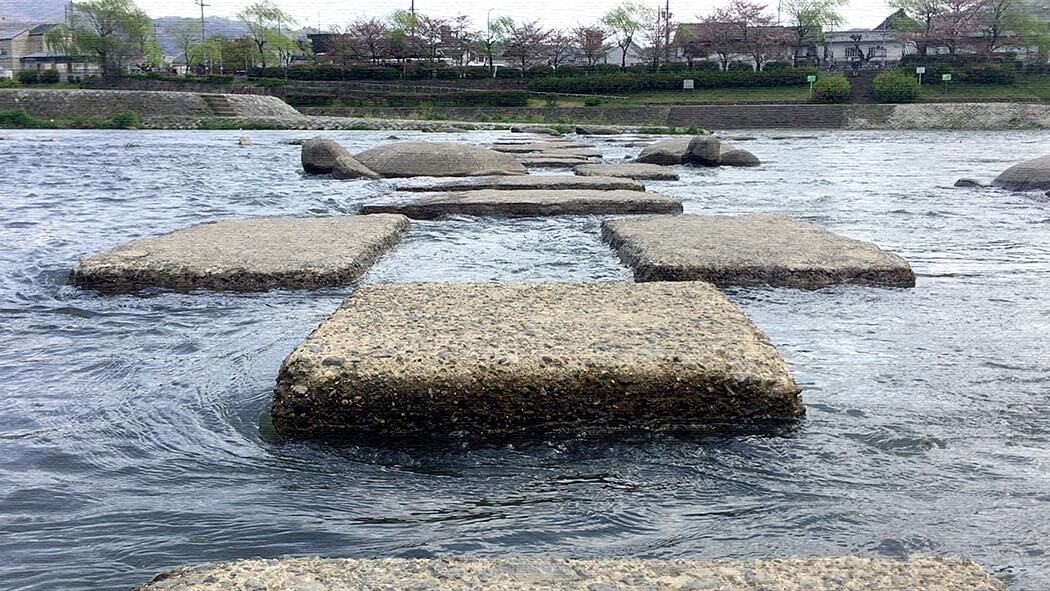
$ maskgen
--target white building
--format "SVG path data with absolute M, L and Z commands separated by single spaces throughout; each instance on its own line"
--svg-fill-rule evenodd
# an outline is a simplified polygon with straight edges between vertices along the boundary
M 898 63 L 907 55 L 914 52 L 914 48 L 901 39 L 898 23 L 901 19 L 909 19 L 902 9 L 889 17 L 873 29 L 855 29 L 844 31 L 834 31 L 825 33 L 825 57 L 834 63 L 845 64 L 856 62 L 890 65 Z

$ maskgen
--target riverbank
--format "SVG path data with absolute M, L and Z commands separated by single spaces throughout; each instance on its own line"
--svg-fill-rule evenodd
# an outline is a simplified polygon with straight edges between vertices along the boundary
M 579 591 L 613 591 L 619 589 L 754 591 L 773 589 L 780 591 L 838 591 L 846 589 L 891 589 L 917 591 L 1005 591 L 1007 586 L 975 563 L 959 559 L 922 557 L 902 560 L 845 557 L 829 558 L 762 560 L 581 560 L 530 558 L 494 559 L 392 559 L 370 560 L 303 558 L 236 561 L 179 569 L 160 575 L 137 591 L 216 591 L 235 588 L 262 591 L 323 591 L 341 589 L 365 591 L 384 589 L 420 589 L 443 591 L 485 589 Z

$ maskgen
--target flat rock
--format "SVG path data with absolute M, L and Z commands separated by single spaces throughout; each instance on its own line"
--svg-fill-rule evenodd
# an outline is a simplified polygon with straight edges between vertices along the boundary
M 338 158 L 342 156 L 352 156 L 349 151 L 333 140 L 316 138 L 303 141 L 301 151 L 301 162 L 306 174 L 317 175 L 328 174 L 332 173 Z
M 555 136 L 562 136 L 562 133 L 550 127 L 538 126 L 532 126 L 518 127 L 516 126 L 511 128 L 511 133 L 522 133 Z
M 327 439 L 402 440 L 482 440 L 553 434 L 576 436 L 667 429 L 734 430 L 791 423 L 804 414 L 799 389 L 779 352 L 747 317 L 713 286 L 701 283 L 375 284 L 362 287 L 284 360 L 270 409 L 276 431 L 285 435 Z
M 477 190 L 454 193 L 414 194 L 412 199 L 394 202 L 368 204 L 363 207 L 364 214 L 387 213 L 397 213 L 416 219 L 433 219 L 453 215 L 498 216 L 519 217 L 569 215 L 630 214 L 648 213 L 661 214 L 673 214 L 682 212 L 681 201 L 660 194 L 627 190 L 606 191 L 574 189 L 570 190 Z
M 633 269 L 637 281 L 708 281 L 720 286 L 759 285 L 813 289 L 844 283 L 898 287 L 914 287 L 916 278 L 906 260 L 872 244 L 839 236 L 818 226 L 776 214 L 752 214 L 737 216 L 710 216 L 688 215 L 663 218 L 652 216 L 605 221 L 602 228 L 602 237 L 617 250 L 622 261 Z
M 379 179 L 379 175 L 369 169 L 362 164 L 349 154 L 338 156 L 332 171 L 333 176 L 338 179 L 356 179 L 360 178 L 373 179 Z
M 430 181 L 426 182 L 414 181 L 403 182 L 396 185 L 395 190 L 405 192 L 458 192 L 478 190 L 562 190 L 579 189 L 609 191 L 616 190 L 645 191 L 645 185 L 632 179 L 591 176 L 586 177 L 562 175 L 526 175 L 517 176 L 472 177 L 447 181 Z
M 577 126 L 575 129 L 576 134 L 581 135 L 619 135 L 623 133 L 620 129 L 611 127 L 587 125 L 588 126 Z
M 625 163 L 623 164 L 590 164 L 580 165 L 574 168 L 574 173 L 585 178 L 618 177 L 642 180 L 679 180 L 679 174 L 672 169 L 660 165 L 635 163 Z
M 646 146 L 642 151 L 636 162 L 640 163 L 662 165 L 676 165 L 688 163 L 689 147 L 693 137 L 683 137 L 662 141 Z
M 409 226 L 408 219 L 398 215 L 360 216 L 285 218 L 273 217 L 225 220 L 197 225 L 160 236 L 137 240 L 103 253 L 82 259 L 72 272 L 72 280 L 76 285 L 105 291 L 130 291 L 150 287 L 184 290 L 199 288 L 248 291 L 276 288 L 303 289 L 347 284 L 358 278 L 385 252 L 397 244 Z
M 1018 164 L 1006 170 L 993 181 L 992 185 L 1016 191 L 1041 191 L 1050 189 L 1050 155 L 1048 155 Z
M 367 168 L 386 178 L 427 176 L 438 177 L 487 176 L 494 175 L 517 175 L 526 173 L 525 167 L 511 156 L 488 149 L 466 144 L 430 142 L 402 142 L 375 147 L 356 155 L 356 159 Z
M 496 143 L 492 145 L 492 149 L 500 152 L 518 154 L 581 150 L 588 151 L 596 151 L 593 146 L 569 142 L 533 142 L 531 143 Z
M 531 154 L 529 155 L 518 155 L 517 160 L 527 167 L 544 168 L 571 168 L 583 164 L 600 162 L 599 158 L 591 158 L 579 156 L 565 156 L 551 155 Z
M 137 591 L 223 591 L 247 589 L 251 580 L 255 591 L 301 591 L 308 588 L 364 591 L 430 589 L 437 591 L 472 591 L 486 589 L 513 591 L 597 591 L 601 589 L 648 589 L 659 591 L 1005 591 L 1008 587 L 978 564 L 958 558 L 915 557 L 905 560 L 857 557 L 768 559 L 764 560 L 641 560 L 637 559 L 591 560 L 516 557 L 497 559 L 334 559 L 302 557 L 274 559 L 254 559 L 178 568 L 158 576 Z

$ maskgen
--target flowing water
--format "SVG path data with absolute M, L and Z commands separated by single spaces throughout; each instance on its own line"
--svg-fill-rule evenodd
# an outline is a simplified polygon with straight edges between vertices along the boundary
M 1050 133 L 828 132 L 786 139 L 762 132 L 744 145 L 767 162 L 760 170 L 687 170 L 680 182 L 649 183 L 650 188 L 683 198 L 688 213 L 785 212 L 898 252 L 910 260 L 919 277 L 915 290 L 838 287 L 814 292 L 763 288 L 730 290 L 729 295 L 772 337 L 803 386 L 808 418 L 788 436 L 685 440 L 667 437 L 615 442 L 541 441 L 533 445 L 404 450 L 288 442 L 273 438 L 264 417 L 280 362 L 350 291 L 176 294 L 160 292 L 110 298 L 69 286 L 66 274 L 79 258 L 133 239 L 227 216 L 349 214 L 391 185 L 302 178 L 297 147 L 280 143 L 304 132 L 251 132 L 255 146 L 236 146 L 237 132 L 0 132 L 0 402 L 0 589 L 127 589 L 164 569 L 186 563 L 287 554 L 355 557 L 536 554 L 578 557 L 747 557 L 860 554 L 897 557 L 915 553 L 956 554 L 975 559 L 1019 590 L 1050 589 L 1050 203 L 1042 195 L 952 189 L 960 175 L 989 179 L 1014 162 L 1045 153 Z M 404 243 L 377 264 L 363 281 L 621 281 L 631 276 L 598 238 L 599 218 L 499 220 L 464 219 L 416 223 Z M 355 150 L 383 141 L 387 133 L 329 133 Z M 599 139 L 607 160 L 633 155 L 638 149 Z M 500 134 L 479 132 L 466 140 L 485 143 Z

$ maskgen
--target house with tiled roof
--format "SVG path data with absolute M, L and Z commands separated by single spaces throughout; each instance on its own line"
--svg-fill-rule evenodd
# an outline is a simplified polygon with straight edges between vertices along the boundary
M 13 77 L 24 71 L 33 71 L 39 73 L 49 70 L 57 71 L 61 80 L 97 75 L 100 71 L 97 61 L 87 56 L 73 55 L 59 47 L 53 47 L 47 38 L 48 32 L 60 25 L 52 24 L 39 24 L 35 25 L 12 25 L 0 31 L 0 77 Z

